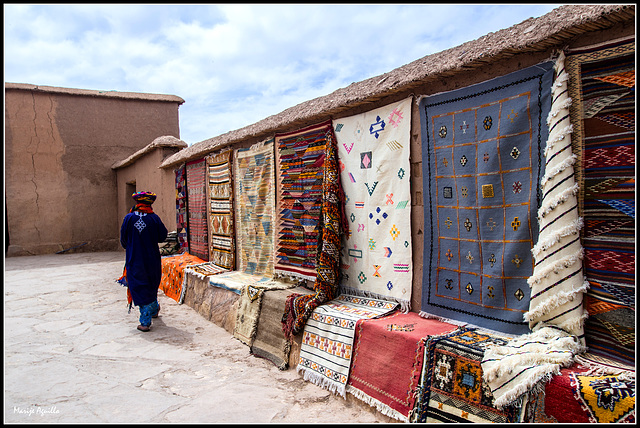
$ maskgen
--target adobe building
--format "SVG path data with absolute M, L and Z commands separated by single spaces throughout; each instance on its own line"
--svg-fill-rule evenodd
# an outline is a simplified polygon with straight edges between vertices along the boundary
M 153 143 L 158 137 L 169 136 L 179 138 L 179 106 L 185 101 L 178 96 L 170 95 L 74 89 L 17 83 L 5 83 L 5 201 L 6 207 L 5 230 L 5 251 L 7 256 L 46 254 L 64 251 L 111 251 L 119 249 L 119 229 L 124 213 L 124 196 L 118 194 L 116 172 L 112 166 L 151 145 L 167 157 L 187 144 L 171 142 L 169 146 Z M 173 186 L 158 191 L 155 182 L 143 181 L 137 176 L 140 185 L 158 193 L 159 200 L 176 198 Z M 170 221 L 167 226 L 171 230 L 172 226 Z

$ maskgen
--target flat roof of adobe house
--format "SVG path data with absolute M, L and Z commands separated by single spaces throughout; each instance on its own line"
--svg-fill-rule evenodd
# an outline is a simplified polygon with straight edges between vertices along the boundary
M 182 104 L 186 101 L 180 97 L 172 95 L 130 92 L 123 92 L 111 90 L 95 90 L 68 88 L 38 85 L 23 83 L 15 83 L 5 82 L 5 90 L 20 90 L 38 92 L 61 94 L 81 96 L 113 98 L 135 100 L 152 101 L 169 102 Z
M 181 149 L 188 147 L 187 143 L 173 136 L 162 136 L 154 139 L 150 144 L 123 160 L 114 163 L 111 168 L 115 170 L 131 165 L 139 158 L 157 148 L 166 147 L 180 148 Z
M 607 29 L 624 22 L 635 22 L 635 5 L 567 5 L 561 6 L 538 18 L 530 18 L 518 24 L 455 47 L 424 57 L 384 74 L 355 83 L 326 95 L 302 103 L 248 126 L 198 142 L 170 156 L 161 163 L 160 168 L 169 168 L 185 162 L 198 159 L 210 152 L 250 138 L 266 139 L 292 125 L 307 126 L 349 109 L 361 106 L 444 77 L 450 77 L 517 54 L 539 52 L 562 45 L 574 37 L 587 32 Z

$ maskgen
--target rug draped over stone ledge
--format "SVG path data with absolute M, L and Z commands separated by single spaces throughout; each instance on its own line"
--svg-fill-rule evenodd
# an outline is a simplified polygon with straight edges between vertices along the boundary
M 553 76 L 553 62 L 547 62 L 466 88 L 422 98 L 419 103 L 423 145 L 422 159 L 424 194 L 424 265 L 421 315 L 441 317 L 475 325 L 489 330 L 513 334 L 528 333 L 529 327 L 522 317 L 529 307 L 530 291 L 526 281 L 533 271 L 532 247 L 537 238 L 536 212 L 541 203 L 538 184 L 545 167 L 541 161 L 543 146 L 548 133 L 545 123 L 551 104 L 550 90 Z
M 331 391 L 339 394 L 346 398 L 346 387 L 349 374 L 356 324 L 358 320 L 375 318 L 388 314 L 399 305 L 393 302 L 370 298 L 341 294 L 336 298 L 315 308 L 304 328 L 299 362 L 297 366 L 297 371 L 303 374 L 304 379 Z
M 346 197 L 345 212 L 349 229 L 343 236 L 343 248 L 341 259 L 343 276 L 340 286 L 340 292 L 398 301 L 403 312 L 408 312 L 411 298 L 412 270 L 410 165 L 409 160 L 412 97 L 401 101 L 357 115 L 333 120 L 333 126 L 337 140 L 338 154 L 342 183 Z
M 205 260 L 187 252 L 177 255 L 162 257 L 161 261 L 162 269 L 162 276 L 159 289 L 163 291 L 166 296 L 172 298 L 178 303 L 182 303 L 184 287 L 184 270 L 189 266 L 205 263 Z
M 521 410 L 513 406 L 499 409 L 494 406 L 492 394 L 488 386 L 483 380 L 481 361 L 487 344 L 506 344 L 509 338 L 493 334 L 485 334 L 473 329 L 463 327 L 450 334 L 438 337 L 428 338 L 424 351 L 424 364 L 417 396 L 417 401 L 412 422 L 429 423 L 439 422 L 476 423 L 496 423 L 519 422 L 521 417 Z
M 289 366 L 289 360 L 291 349 L 291 343 L 290 339 L 286 338 L 282 330 L 281 320 L 285 305 L 286 299 L 291 293 L 303 295 L 308 294 L 312 294 L 314 292 L 303 287 L 298 287 L 293 289 L 275 290 L 264 290 L 257 327 L 251 348 L 252 354 L 269 360 L 281 370 L 286 370 Z
M 362 319 L 357 321 L 353 350 L 353 356 L 346 391 L 362 401 L 374 407 L 383 414 L 407 422 L 414 407 L 423 364 L 425 342 L 431 337 L 450 333 L 457 329 L 457 326 L 432 319 L 426 319 L 413 312 L 406 313 L 396 312 L 387 316 L 374 319 Z
M 615 359 L 626 364 L 635 363 L 635 179 L 635 40 L 629 38 L 567 51 L 567 70 L 570 75 L 570 94 L 573 100 L 571 108 L 571 120 L 574 127 L 573 146 L 578 156 L 581 190 L 581 212 L 585 219 L 581 235 L 584 248 L 585 276 L 591 286 L 584 300 L 589 315 L 585 329 L 587 345 L 592 353 Z
M 228 150 L 221 153 L 207 157 L 208 206 L 209 256 L 209 261 L 228 270 L 235 269 L 235 235 L 233 205 L 234 204 L 232 168 L 232 150 Z
M 205 261 L 209 261 L 208 228 L 207 229 L 206 172 L 206 159 L 186 163 L 186 178 L 188 198 L 188 213 L 189 253 L 198 257 Z

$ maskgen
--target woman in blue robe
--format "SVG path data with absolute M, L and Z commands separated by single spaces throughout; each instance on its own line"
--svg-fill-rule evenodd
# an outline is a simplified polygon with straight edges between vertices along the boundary
M 125 269 L 125 277 L 129 292 L 134 305 L 139 306 L 140 312 L 140 324 L 137 329 L 145 332 L 150 330 L 151 319 L 157 317 L 160 308 L 157 299 L 157 294 L 162 275 L 161 257 L 158 244 L 164 241 L 167 236 L 167 229 L 158 215 L 154 213 L 151 207 L 157 195 L 151 192 L 136 192 L 132 196 L 136 204 L 125 217 L 122 224 L 120 234 L 120 240 L 122 247 L 126 250 Z

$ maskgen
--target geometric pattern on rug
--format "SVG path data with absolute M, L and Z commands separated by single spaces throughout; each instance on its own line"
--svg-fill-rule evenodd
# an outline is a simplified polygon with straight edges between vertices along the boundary
M 358 320 L 374 318 L 388 314 L 398 306 L 397 302 L 392 302 L 371 298 L 342 294 L 336 298 L 316 307 L 304 326 L 299 362 L 297 366 L 297 372 L 302 372 L 304 379 L 338 394 L 346 398 L 346 386 L 349 374 L 356 324 Z
M 188 205 L 188 217 L 189 253 L 201 258 L 204 261 L 209 261 L 209 254 L 207 217 L 208 205 L 206 199 L 207 190 L 206 179 L 206 159 L 196 160 L 186 163 L 186 177 Z
M 581 208 L 584 219 L 582 232 L 585 276 L 590 286 L 585 298 L 585 306 L 590 315 L 585 324 L 585 336 L 590 352 L 628 364 L 635 364 L 635 143 L 635 126 L 630 126 L 630 122 L 635 122 L 635 41 L 624 40 L 572 50 L 567 56 L 567 67 L 575 84 L 571 89 L 576 95 L 572 109 L 572 122 L 574 130 L 572 145 L 578 146 L 581 154 L 583 199 Z
M 614 375 L 596 376 L 587 374 L 587 369 L 574 365 L 568 368 L 561 369 L 559 375 L 555 376 L 545 385 L 544 398 L 544 408 L 534 412 L 528 412 L 525 422 L 532 423 L 546 422 L 549 417 L 560 423 L 617 423 L 622 422 L 635 423 L 635 382 L 634 378 L 622 375 Z
M 408 423 L 410 413 L 414 407 L 423 364 L 425 342 L 431 337 L 451 333 L 459 327 L 434 319 L 426 319 L 413 312 L 405 313 L 397 311 L 389 315 L 375 319 L 365 319 L 357 321 L 351 367 L 346 391 L 361 400 L 376 408 L 382 413 Z
M 162 276 L 159 289 L 163 291 L 166 296 L 172 298 L 177 302 L 182 303 L 184 287 L 184 272 L 187 267 L 193 265 L 205 263 L 206 261 L 198 257 L 187 252 L 181 254 L 163 257 L 161 258 Z
M 412 97 L 358 115 L 332 120 L 338 145 L 338 154 L 341 172 L 341 181 L 346 197 L 345 210 L 350 230 L 345 232 L 341 257 L 343 277 L 341 285 L 342 292 L 398 301 L 401 305 L 403 312 L 408 312 L 411 297 L 412 271 L 411 207 L 410 168 L 409 158 Z
M 180 247 L 180 251 L 188 251 L 188 239 L 187 226 L 188 222 L 187 217 L 188 213 L 187 206 L 186 170 L 186 169 L 184 164 L 175 170 L 176 205 L 176 216 L 177 236 Z
M 319 232 L 319 223 L 322 204 L 325 153 L 327 141 L 327 133 L 331 128 L 331 121 L 316 125 L 310 126 L 300 130 L 275 136 L 276 164 L 276 174 L 279 181 L 276 212 L 277 224 L 274 256 L 274 270 L 276 274 L 314 281 L 316 277 L 316 263 Z
M 260 274 L 269 277 L 273 276 L 273 255 L 275 208 L 274 155 L 273 138 L 247 149 L 239 149 L 235 152 L 234 161 L 234 184 L 236 203 L 236 221 L 238 256 L 238 270 L 251 274 Z
M 233 204 L 234 200 L 233 193 L 232 165 L 231 160 L 233 150 L 228 150 L 219 154 L 207 156 L 208 201 L 209 235 L 209 260 L 217 265 L 226 269 L 235 269 L 235 238 Z
M 425 347 L 424 363 L 413 422 L 434 423 L 434 422 L 495 423 L 518 422 L 522 411 L 514 406 L 507 406 L 500 410 L 493 406 L 493 396 L 488 386 L 483 380 L 481 363 L 486 346 L 490 344 L 502 345 L 507 343 L 507 339 L 494 335 L 485 334 L 464 327 L 459 330 L 441 337 L 430 338 Z
M 532 275 L 534 262 L 531 251 L 538 234 L 536 219 L 542 196 L 538 184 L 545 171 L 542 159 L 542 143 L 547 140 L 548 130 L 545 122 L 550 111 L 553 62 L 546 62 L 459 90 L 423 97 L 419 103 L 422 132 L 422 160 L 424 195 L 424 265 L 422 299 L 422 313 L 442 317 L 509 334 L 523 334 L 530 331 L 522 315 L 529 309 L 530 289 L 526 279 Z

